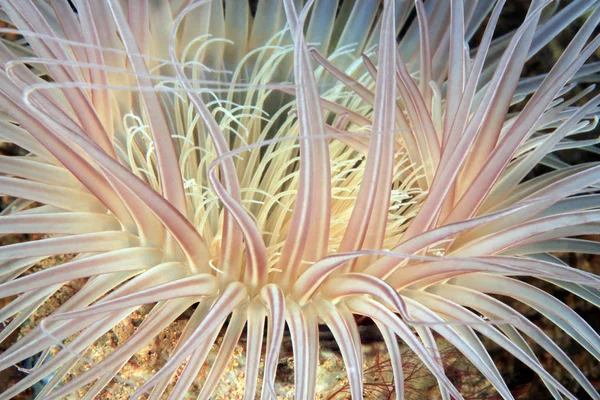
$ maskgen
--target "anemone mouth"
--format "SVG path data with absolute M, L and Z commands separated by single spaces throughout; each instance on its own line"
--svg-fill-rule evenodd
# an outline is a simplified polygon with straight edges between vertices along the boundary
M 600 17 L 598 1 L 577 0 L 562 8 L 533 0 L 519 28 L 497 39 L 493 36 L 505 2 L 439 1 L 416 2 L 260 0 L 254 10 L 247 1 L 91 2 L 1 0 L 2 11 L 24 38 L 0 46 L 0 139 L 26 149 L 26 157 L 0 157 L 0 193 L 17 198 L 0 216 L 0 235 L 43 233 L 44 238 L 0 247 L 0 297 L 13 300 L 0 310 L 1 341 L 20 329 L 23 336 L 0 356 L 0 369 L 8 368 L 41 354 L 26 377 L 0 395 L 9 398 L 42 381 L 38 397 L 52 399 L 79 393 L 89 400 L 120 384 L 131 398 L 209 398 L 220 385 L 244 339 L 244 398 L 277 397 L 278 361 L 283 350 L 293 353 L 294 396 L 300 400 L 316 397 L 318 391 L 320 327 L 326 326 L 338 348 L 337 359 L 347 371 L 347 390 L 354 399 L 367 396 L 360 318 L 373 322 L 389 358 L 390 394 L 403 399 L 408 390 L 402 347 L 408 348 L 429 372 L 442 398 L 461 398 L 461 390 L 450 374 L 440 337 L 459 351 L 502 398 L 514 397 L 481 337 L 489 339 L 532 369 L 554 397 L 575 398 L 543 365 L 525 337 L 541 346 L 592 398 L 599 398 L 595 386 L 557 344 L 519 311 L 518 301 L 543 315 L 600 360 L 600 336 L 579 314 L 523 277 L 533 277 L 556 285 L 598 306 L 600 277 L 569 267 L 549 253 L 566 249 L 598 254 L 598 243 L 572 237 L 598 232 L 600 165 L 569 165 L 554 155 L 558 150 L 575 148 L 597 154 L 596 141 L 579 138 L 597 126 L 600 95 L 576 106 L 596 91 L 593 85 L 574 95 L 576 85 L 597 78 L 598 63 L 584 64 L 600 45 L 600 36 L 594 36 Z M 585 20 L 560 58 L 544 76 L 520 80 L 523 65 L 565 27 L 585 14 Z M 82 284 L 43 318 L 38 314 L 69 284 Z M 529 181 L 523 179 L 539 163 L 553 170 Z M 40 269 L 39 261 L 58 254 L 76 255 Z M 467 46 L 479 28 L 482 37 L 476 49 Z M 157 354 L 160 340 L 168 342 L 163 354 Z M 28 333 L 22 325 L 40 319 Z

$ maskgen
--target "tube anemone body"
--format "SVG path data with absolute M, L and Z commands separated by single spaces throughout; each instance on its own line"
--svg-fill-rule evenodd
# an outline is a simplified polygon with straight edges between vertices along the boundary
M 396 399 L 405 394 L 398 340 L 411 349 L 437 380 L 441 398 L 463 398 L 446 373 L 435 338 L 442 337 L 482 374 L 502 399 L 514 396 L 480 338 L 487 337 L 534 371 L 554 398 L 576 398 L 544 368 L 528 339 L 559 363 L 588 395 L 598 400 L 598 390 L 562 349 L 514 307 L 519 301 L 543 315 L 600 361 L 600 336 L 582 317 L 534 283 L 545 281 L 599 306 L 600 276 L 565 265 L 553 252 L 600 253 L 598 243 L 580 236 L 600 234 L 599 163 L 568 164 L 555 152 L 570 149 L 597 156 L 596 139 L 581 138 L 597 126 L 600 98 L 594 85 L 600 66 L 589 60 L 599 47 L 599 1 L 577 0 L 564 4 L 532 0 L 519 28 L 493 39 L 505 1 L 286 0 L 132 1 L 0 0 L 5 33 L 20 35 L 15 40 L 0 40 L 0 140 L 19 150 L 16 156 L 0 156 L 0 193 L 11 199 L 0 215 L 0 235 L 42 234 L 40 238 L 0 246 L 0 298 L 4 298 L 0 341 L 11 342 L 0 356 L 0 371 L 39 357 L 25 377 L 0 394 L 0 399 L 11 398 L 35 385 L 38 398 L 60 399 L 77 392 L 89 400 L 120 384 L 129 398 L 208 398 L 215 394 L 241 336 L 245 335 L 245 399 L 278 397 L 276 373 L 284 335 L 291 336 L 296 400 L 318 397 L 319 325 L 328 327 L 337 343 L 347 371 L 351 398 L 364 398 L 363 352 L 356 316 L 368 317 L 381 331 L 393 368 Z M 181 333 L 153 374 L 134 381 L 122 376 L 133 356 L 176 325 Z M 571 24 L 579 24 L 562 55 L 543 76 L 520 78 L 525 64 Z M 110 353 L 97 350 L 104 337 L 135 316 L 141 321 Z M 62 303 L 41 318 L 40 310 L 59 297 Z M 70 284 L 78 289 L 65 299 L 58 295 Z M 70 257 L 43 265 L 42 261 L 62 254 Z M 535 178 L 525 178 L 538 165 L 545 167 Z M 208 357 L 215 342 L 220 342 L 216 355 Z

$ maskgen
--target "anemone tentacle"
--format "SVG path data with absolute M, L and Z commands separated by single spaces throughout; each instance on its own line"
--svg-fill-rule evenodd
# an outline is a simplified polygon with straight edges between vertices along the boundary
M 295 399 L 304 400 L 328 395 L 318 383 L 321 330 L 329 329 L 338 346 L 352 398 L 368 398 L 361 318 L 370 319 L 381 334 L 390 362 L 397 400 L 409 394 L 399 343 L 411 349 L 436 380 L 441 399 L 462 398 L 460 389 L 447 370 L 439 338 L 462 354 L 502 399 L 515 397 L 485 344 L 491 340 L 533 370 L 554 398 L 600 397 L 597 386 L 549 336 L 522 314 L 523 306 L 538 312 L 600 362 L 600 337 L 591 324 L 544 288 L 555 285 L 599 308 L 600 275 L 571 267 L 551 252 L 600 253 L 600 245 L 587 235 L 600 235 L 600 166 L 597 161 L 569 163 L 559 155 L 566 149 L 597 159 L 599 140 L 593 135 L 600 117 L 600 96 L 596 87 L 600 63 L 592 61 L 600 45 L 600 0 L 530 1 L 519 27 L 497 37 L 508 2 L 457 0 L 138 0 L 134 1 L 0 0 L 0 145 L 12 152 L 0 156 L 0 193 L 6 200 L 0 213 L 0 346 L 0 370 L 16 367 L 27 374 L 0 393 L 0 399 L 10 399 L 32 387 L 37 398 L 116 396 L 154 399 L 220 396 L 231 360 L 244 342 L 242 399 L 285 397 L 278 365 L 288 336 L 291 340 Z M 564 52 L 542 75 L 522 78 L 526 64 L 554 39 L 574 31 Z M 133 360 L 167 335 L 176 332 L 172 343 L 160 343 L 165 359 L 132 371 Z M 576 394 L 547 370 L 534 341 L 581 386 Z M 120 337 L 116 333 L 135 320 L 135 327 Z M 111 333 L 119 339 L 114 347 L 104 345 Z

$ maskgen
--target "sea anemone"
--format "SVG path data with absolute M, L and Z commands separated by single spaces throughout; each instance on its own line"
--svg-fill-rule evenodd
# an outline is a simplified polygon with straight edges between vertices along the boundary
M 534 371 L 555 398 L 577 398 L 543 367 L 533 343 L 564 368 L 591 398 L 600 398 L 594 385 L 549 335 L 525 317 L 520 302 L 543 315 L 600 361 L 600 336 L 580 315 L 538 285 L 545 280 L 599 307 L 600 277 L 568 265 L 550 252 L 600 253 L 600 244 L 582 236 L 600 233 L 600 163 L 569 162 L 555 153 L 576 148 L 579 154 L 597 155 L 596 138 L 585 137 L 598 123 L 600 96 L 592 97 L 600 63 L 587 63 L 598 47 L 599 0 L 575 0 L 560 8 L 558 2 L 533 0 L 517 29 L 493 37 L 506 1 L 436 0 L 423 1 L 165 0 L 0 0 L 7 37 L 0 42 L 0 141 L 14 145 L 14 155 L 0 157 L 0 193 L 11 198 L 0 217 L 0 231 L 6 244 L 0 250 L 0 261 L 1 341 L 15 341 L 0 357 L 0 371 L 36 358 L 28 374 L 0 395 L 5 400 L 43 381 L 37 397 L 57 400 L 78 391 L 86 399 L 96 398 L 112 382 L 128 388 L 130 397 L 184 399 L 198 383 L 197 398 L 206 399 L 215 391 L 240 338 L 245 335 L 245 399 L 277 397 L 276 376 L 282 339 L 291 336 L 296 399 L 315 399 L 320 327 L 327 327 L 337 342 L 347 372 L 352 398 L 363 398 L 363 356 L 357 316 L 367 317 L 381 332 L 392 365 L 396 399 L 405 397 L 399 340 L 414 352 L 437 380 L 442 399 L 462 397 L 445 372 L 435 337 L 443 337 L 483 375 L 503 399 L 514 397 L 486 346 L 494 342 Z M 119 377 L 130 358 L 180 319 L 186 322 L 162 366 L 141 383 Z M 560 57 L 543 75 L 521 78 L 525 64 L 575 21 L 579 24 Z M 134 314 L 140 319 L 134 331 L 110 353 L 98 352 L 99 340 Z M 57 302 L 57 294 L 70 284 L 72 294 Z M 216 356 L 207 358 L 216 340 L 220 343 Z

